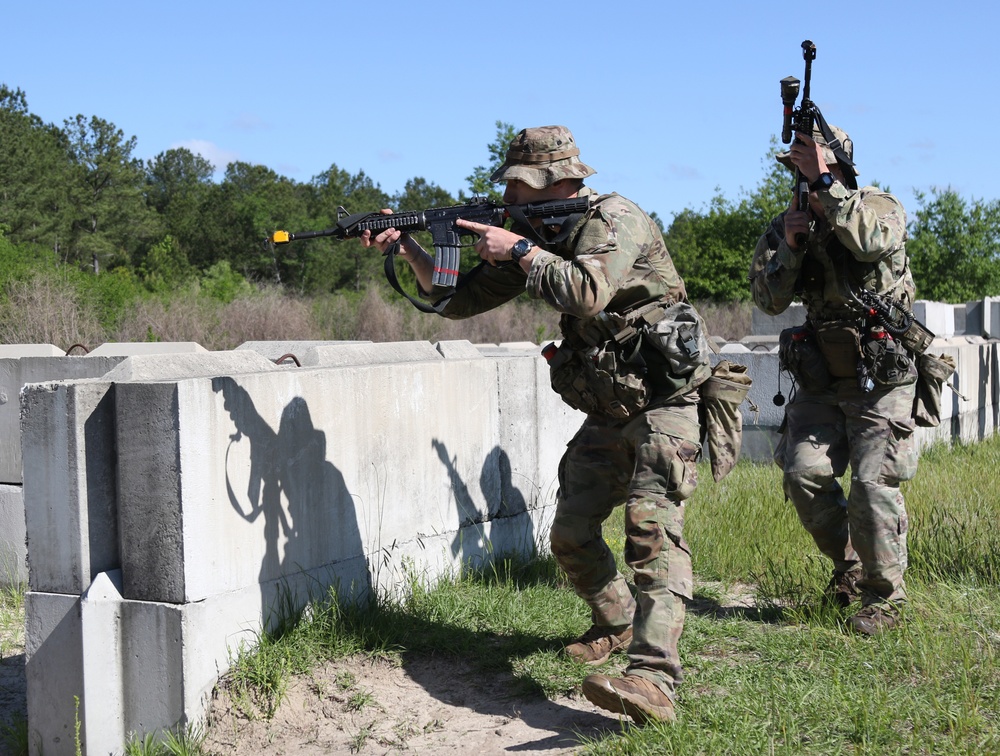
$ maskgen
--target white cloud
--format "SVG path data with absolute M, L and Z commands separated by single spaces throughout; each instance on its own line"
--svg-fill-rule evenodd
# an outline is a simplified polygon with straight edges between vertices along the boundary
M 175 143 L 171 145 L 171 149 L 185 148 L 209 161 L 217 172 L 223 172 L 231 162 L 239 161 L 239 154 L 234 151 L 226 150 L 209 141 L 193 139 Z

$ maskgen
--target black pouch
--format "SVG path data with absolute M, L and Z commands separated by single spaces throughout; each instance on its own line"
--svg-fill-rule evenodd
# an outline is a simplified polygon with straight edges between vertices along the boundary
M 813 331 L 805 325 L 784 329 L 779 335 L 779 367 L 789 372 L 805 390 L 821 391 L 829 387 L 831 379 L 826 360 L 818 347 Z
M 956 361 L 952 356 L 944 354 L 934 355 L 924 353 L 918 358 L 916 391 L 914 401 L 912 415 L 916 425 L 923 427 L 937 427 L 941 420 L 942 397 L 943 385 L 956 370 Z
M 851 378 L 857 376 L 858 364 L 860 356 L 860 335 L 856 326 L 850 321 L 829 321 L 815 325 L 816 340 L 825 359 L 830 376 L 834 378 Z
M 909 385 L 915 382 L 918 376 L 916 364 L 899 342 L 882 332 L 880 336 L 866 335 L 862 341 L 862 359 L 866 375 L 871 376 L 876 384 L 886 387 L 893 387 Z
M 590 414 L 598 414 L 617 419 L 628 418 L 642 411 L 648 405 L 651 392 L 642 366 L 625 361 L 616 351 L 614 341 L 584 350 L 572 347 L 564 340 L 549 361 L 551 386 L 569 406 Z
M 713 368 L 711 376 L 700 386 L 701 403 L 699 408 L 701 417 L 703 440 L 707 445 L 714 480 L 718 482 L 730 472 L 740 457 L 742 437 L 742 417 L 740 406 L 748 394 L 752 381 L 744 365 L 731 363 L 727 360 L 722 360 Z

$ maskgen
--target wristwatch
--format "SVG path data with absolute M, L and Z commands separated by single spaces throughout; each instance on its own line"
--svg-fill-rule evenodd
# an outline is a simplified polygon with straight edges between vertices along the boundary
M 522 238 L 513 245 L 510 251 L 511 259 L 518 264 L 535 245 L 532 241 Z
M 819 175 L 819 176 L 809 187 L 810 191 L 829 190 L 835 182 L 835 179 L 831 173 L 827 172 Z

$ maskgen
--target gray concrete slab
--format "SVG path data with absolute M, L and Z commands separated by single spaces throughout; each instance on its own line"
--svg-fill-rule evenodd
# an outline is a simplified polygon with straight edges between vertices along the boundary
M 142 355 L 157 355 L 199 353 L 209 353 L 204 347 L 194 342 L 109 342 L 95 348 L 89 352 L 89 356 L 115 356 L 126 357 Z
M 0 482 L 18 484 L 22 482 L 21 446 L 19 442 L 20 407 L 19 396 L 22 389 L 26 384 L 33 383 L 101 377 L 124 359 L 120 357 L 62 356 L 23 356 L 15 358 L 0 359 Z

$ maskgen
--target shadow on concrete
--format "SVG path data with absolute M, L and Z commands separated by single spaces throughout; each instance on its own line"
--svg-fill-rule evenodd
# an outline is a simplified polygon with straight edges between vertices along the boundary
M 525 497 L 513 483 L 511 462 L 505 450 L 497 444 L 484 459 L 480 472 L 479 485 L 487 510 L 484 514 L 478 510 L 466 484 L 458 472 L 457 457 L 451 455 L 443 442 L 435 438 L 431 444 L 448 473 L 452 498 L 458 515 L 459 527 L 451 544 L 451 555 L 465 568 L 478 569 L 484 567 L 495 557 L 513 554 L 529 557 L 536 553 L 534 527 Z M 490 535 L 486 531 L 485 520 L 490 521 Z
M 282 410 L 277 433 L 260 415 L 248 393 L 230 377 L 213 378 L 213 389 L 223 394 L 225 407 L 235 426 L 227 452 L 245 439 L 250 443 L 250 470 L 246 492 L 234 491 L 227 464 L 226 481 L 229 504 L 249 524 L 263 516 L 265 551 L 259 572 L 266 630 L 274 630 L 275 623 L 287 620 L 309 600 L 322 598 L 332 586 L 341 596 L 360 597 L 368 594 L 368 569 L 359 570 L 356 563 L 365 556 L 353 499 L 341 472 L 327 460 L 327 434 L 314 426 L 306 400 L 295 396 Z M 288 588 L 293 584 L 309 586 L 306 591 Z

